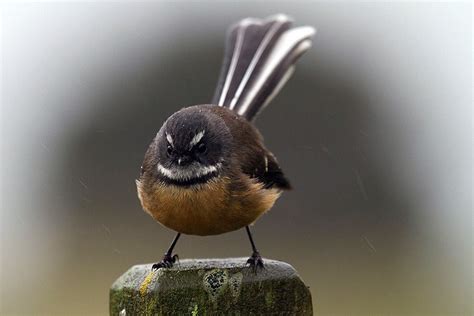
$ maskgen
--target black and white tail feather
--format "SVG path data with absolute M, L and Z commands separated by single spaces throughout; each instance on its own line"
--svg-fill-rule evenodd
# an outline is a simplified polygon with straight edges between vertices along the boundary
M 292 19 L 285 15 L 280 14 L 263 19 L 246 18 L 231 27 L 228 31 L 224 59 L 216 91 L 214 96 L 213 103 L 230 109 L 252 121 L 264 107 L 268 104 L 284 85 L 291 76 L 294 70 L 294 65 L 300 56 L 311 47 L 311 38 L 315 33 L 315 28 L 306 26 L 291 29 Z

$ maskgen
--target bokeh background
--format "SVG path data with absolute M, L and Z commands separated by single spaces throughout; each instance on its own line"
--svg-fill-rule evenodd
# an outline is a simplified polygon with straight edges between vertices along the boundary
M 140 209 L 134 185 L 145 149 L 166 118 L 182 106 L 209 102 L 213 94 L 222 57 L 225 31 L 228 25 L 246 16 L 262 17 L 283 11 L 296 19 L 296 25 L 314 25 L 318 30 L 312 49 L 302 58 L 292 79 L 256 122 L 296 189 L 284 194 L 272 211 L 261 218 L 254 229 L 256 243 L 265 257 L 291 262 L 311 289 L 317 315 L 469 315 L 473 314 L 472 197 L 472 8 L 470 3 L 243 2 L 223 3 L 203 2 L 164 2 L 4 3 L 1 7 L 2 46 L 1 173 L 1 315 L 104 315 L 108 313 L 108 290 L 113 281 L 133 264 L 157 261 L 175 234 L 156 223 Z M 249 256 L 250 247 L 244 230 L 214 237 L 183 237 L 176 248 L 181 258 Z

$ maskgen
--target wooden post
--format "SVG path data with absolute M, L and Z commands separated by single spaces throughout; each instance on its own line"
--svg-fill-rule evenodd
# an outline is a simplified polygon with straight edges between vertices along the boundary
M 137 315 L 234 315 L 266 315 L 270 314 L 287 315 L 312 315 L 311 293 L 302 281 L 293 267 L 286 263 L 273 260 L 265 259 L 265 269 L 261 269 L 255 274 L 250 268 L 245 265 L 247 258 L 234 258 L 230 259 L 192 259 L 182 260 L 170 269 L 151 270 L 151 264 L 137 265 L 131 268 L 115 281 L 110 290 L 110 315 L 116 316 Z

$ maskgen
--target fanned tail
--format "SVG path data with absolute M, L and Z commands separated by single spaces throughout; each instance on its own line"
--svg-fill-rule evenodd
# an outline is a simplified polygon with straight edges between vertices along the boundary
M 250 120 L 254 119 L 261 110 L 268 104 L 284 85 L 294 71 L 294 65 L 300 56 L 311 47 L 311 38 L 315 33 L 315 29 L 311 27 L 301 27 L 290 29 L 292 21 L 288 16 L 281 14 L 262 20 L 251 18 L 245 18 L 230 28 L 228 32 L 224 59 L 216 91 L 212 103 L 221 106 L 227 107 Z

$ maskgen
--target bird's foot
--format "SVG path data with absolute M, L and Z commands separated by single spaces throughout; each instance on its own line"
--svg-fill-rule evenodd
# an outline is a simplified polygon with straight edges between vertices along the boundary
M 247 261 L 247 263 L 254 273 L 257 273 L 257 270 L 260 269 L 264 269 L 263 259 L 262 258 L 258 252 L 254 252 L 251 256 Z
M 172 256 L 171 254 L 165 254 L 163 258 L 160 262 L 153 264 L 152 269 L 153 270 L 157 270 L 161 268 L 171 268 L 176 261 L 179 260 L 178 255 L 176 254 Z

